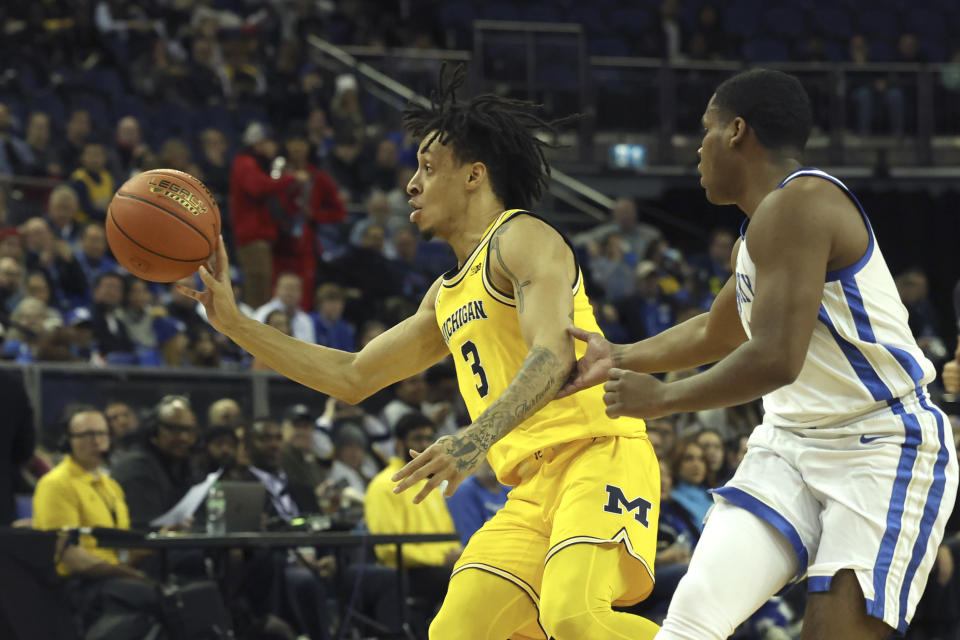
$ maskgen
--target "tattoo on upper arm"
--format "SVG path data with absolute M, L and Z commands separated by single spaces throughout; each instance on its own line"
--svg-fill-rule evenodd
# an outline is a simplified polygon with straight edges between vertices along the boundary
M 563 368 L 558 357 L 550 350 L 541 346 L 534 346 L 518 371 L 508 390 L 477 419 L 473 427 L 451 437 L 446 444 L 446 453 L 454 458 L 458 471 L 465 471 L 474 467 L 494 443 L 552 399 L 566 378 L 566 372 Z
M 501 268 L 511 281 L 514 289 L 514 295 L 517 305 L 518 313 L 524 312 L 524 299 L 523 288 L 531 284 L 531 279 L 521 283 L 517 277 L 512 273 L 503 260 L 500 248 L 500 236 L 505 229 L 502 225 L 494 234 L 490 241 L 490 249 L 496 254 L 497 260 Z

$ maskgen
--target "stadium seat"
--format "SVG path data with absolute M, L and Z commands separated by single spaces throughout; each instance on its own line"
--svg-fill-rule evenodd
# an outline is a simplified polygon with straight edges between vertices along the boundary
M 31 95 L 30 104 L 30 109 L 34 111 L 41 111 L 47 113 L 53 122 L 61 124 L 65 123 L 66 119 L 66 111 L 62 101 L 56 94 L 50 91 L 42 91 Z
M 442 25 L 456 29 L 471 29 L 473 21 L 478 17 L 473 6 L 463 3 L 444 3 L 440 10 L 440 20 Z
M 757 33 L 759 26 L 758 16 L 761 8 L 760 3 L 753 0 L 738 0 L 723 7 L 722 15 L 724 31 L 731 37 L 752 37 Z
M 136 118 L 141 125 L 141 129 L 145 130 L 148 126 L 150 122 L 150 114 L 149 110 L 143 102 L 136 96 L 129 94 L 124 94 L 119 96 L 114 100 L 113 107 L 114 113 L 118 120 L 128 115 Z
M 826 37 L 848 39 L 853 35 L 850 18 L 848 11 L 841 7 L 834 6 L 832 7 L 819 7 L 809 12 L 809 24 L 816 32 Z
M 630 48 L 627 42 L 620 38 L 609 37 L 605 38 L 589 38 L 587 45 L 588 50 L 592 55 L 625 57 L 630 55 Z
M 560 13 L 552 6 L 548 4 L 537 4 L 522 8 L 521 15 L 523 20 L 539 22 L 560 22 L 561 18 Z
M 930 39 L 941 41 L 944 37 L 946 33 L 947 22 L 943 12 L 938 10 L 926 8 L 916 8 L 905 12 L 903 22 L 907 30 L 911 30 L 915 33 L 922 44 L 925 40 Z
M 119 74 L 116 70 L 108 68 L 101 68 L 99 69 L 92 69 L 81 75 L 79 79 L 88 87 L 102 92 L 114 100 L 118 97 L 126 93 L 124 84 Z
M 650 27 L 652 22 L 650 13 L 646 11 L 637 9 L 620 9 L 612 13 L 610 17 L 611 23 L 618 32 L 631 36 L 635 36 L 645 33 Z
M 520 20 L 519 12 L 514 5 L 501 3 L 486 4 L 483 10 L 483 18 L 491 20 Z
M 744 43 L 743 47 L 742 54 L 747 61 L 754 62 L 779 62 L 789 60 L 789 53 L 787 47 L 782 41 L 769 38 L 758 38 Z
M 78 88 L 68 91 L 66 99 L 69 110 L 84 109 L 89 113 L 94 129 L 103 132 L 110 131 L 114 128 L 115 122 L 112 111 L 106 99 L 87 89 Z
M 582 6 L 576 6 L 568 12 L 567 20 L 581 24 L 592 37 L 595 36 L 603 37 L 609 35 L 607 31 L 607 24 L 603 14 L 590 7 Z
M 893 40 L 900 35 L 902 28 L 896 15 L 892 10 L 870 7 L 861 10 L 855 20 L 857 30 L 863 33 L 870 40 L 879 38 Z
M 778 36 L 792 38 L 800 38 L 807 34 L 804 23 L 804 14 L 801 9 L 791 6 L 779 6 L 770 8 L 764 11 L 760 19 L 760 32 L 766 36 Z

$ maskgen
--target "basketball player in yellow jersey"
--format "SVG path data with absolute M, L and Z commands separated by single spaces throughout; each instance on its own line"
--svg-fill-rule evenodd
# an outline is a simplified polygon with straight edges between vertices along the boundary
M 218 244 L 216 270 L 199 269 L 206 291 L 182 290 L 205 305 L 212 325 L 278 372 L 322 392 L 355 403 L 382 388 L 425 369 L 452 353 L 473 423 L 455 435 L 442 437 L 396 474 L 397 490 L 416 489 L 415 503 L 445 482 L 448 497 L 486 455 L 501 481 L 515 486 L 502 510 L 472 537 L 454 569 L 446 598 L 430 629 L 431 640 L 555 639 L 560 640 L 651 640 L 659 628 L 643 618 L 613 611 L 611 605 L 638 602 L 652 590 L 659 490 L 659 468 L 641 420 L 607 418 L 600 388 L 553 401 L 581 355 L 566 329 L 570 322 L 589 331 L 598 331 L 571 247 L 549 224 L 524 211 L 542 194 L 549 172 L 536 131 L 550 126 L 534 115 L 533 105 L 488 95 L 459 103 L 453 94 L 464 78 L 460 68 L 427 107 L 411 106 L 404 115 L 405 126 L 422 140 L 418 153 L 418 169 L 408 185 L 413 220 L 425 236 L 442 238 L 452 246 L 460 265 L 434 282 L 416 314 L 377 337 L 357 354 L 303 343 L 245 317 L 235 308 L 223 243 Z

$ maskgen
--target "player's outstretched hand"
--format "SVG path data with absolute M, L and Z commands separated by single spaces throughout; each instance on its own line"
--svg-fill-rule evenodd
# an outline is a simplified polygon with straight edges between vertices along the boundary
M 204 305 L 210 324 L 221 333 L 228 334 L 228 330 L 234 320 L 240 313 L 235 301 L 232 285 L 229 275 L 229 267 L 227 255 L 221 235 L 217 240 L 215 251 L 215 257 L 210 260 L 207 265 L 200 266 L 198 273 L 206 287 L 205 291 L 199 291 L 179 285 L 176 286 L 181 293 L 198 301 Z
M 587 343 L 587 350 L 584 356 L 578 360 L 570 378 L 557 394 L 556 398 L 565 397 L 605 381 L 609 370 L 614 366 L 613 352 L 614 346 L 600 334 L 595 332 L 589 332 L 575 326 L 570 326 L 567 330 L 570 335 L 576 339 Z
M 942 379 L 946 393 L 960 393 L 960 357 L 946 363 L 943 368 Z M 960 348 L 957 353 L 960 354 Z
M 607 406 L 606 413 L 610 418 L 617 418 L 622 416 L 649 419 L 661 417 L 672 412 L 666 404 L 665 391 L 666 385 L 652 375 L 612 368 L 609 371 L 609 379 L 604 385 L 605 392 L 603 399 Z
M 393 482 L 398 482 L 394 489 L 394 493 L 400 493 L 426 479 L 426 483 L 412 501 L 416 504 L 421 503 L 434 488 L 442 487 L 444 497 L 451 497 L 461 482 L 465 479 L 480 465 L 486 454 L 470 436 L 469 427 L 452 436 L 443 436 L 422 452 L 410 451 L 413 460 L 407 464 L 392 477 Z

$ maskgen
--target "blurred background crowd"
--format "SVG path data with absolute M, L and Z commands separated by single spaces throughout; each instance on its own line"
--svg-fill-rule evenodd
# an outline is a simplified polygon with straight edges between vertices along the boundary
M 472 48 L 476 18 L 580 23 L 586 31 L 588 53 L 598 56 L 648 56 L 680 64 L 691 61 L 846 63 L 869 71 L 871 62 L 941 63 L 929 88 L 945 108 L 932 127 L 945 133 L 960 131 L 960 80 L 960 50 L 951 35 L 960 24 L 956 3 L 840 2 L 627 2 L 616 0 L 513 3 L 248 0 L 130 2 L 126 0 L 53 0 L 0 6 L 0 323 L 3 360 L 16 364 L 75 363 L 93 367 L 166 369 L 191 380 L 267 368 L 211 329 L 200 306 L 170 285 L 145 282 L 126 273 L 111 257 L 104 230 L 107 205 L 117 188 L 138 172 L 163 166 L 201 177 L 219 202 L 235 291 L 245 313 L 301 340 L 349 351 L 358 350 L 387 328 L 411 314 L 434 279 L 456 263 L 443 243 L 424 241 L 411 223 L 405 188 L 416 167 L 416 145 L 357 76 L 309 55 L 308 37 L 378 51 Z M 245 392 L 130 395 L 120 385 L 88 396 L 67 385 L 41 399 L 22 392 L 27 369 L 3 369 L 10 456 L 3 461 L 3 519 L 48 528 L 86 524 L 146 529 L 211 472 L 265 486 L 264 523 L 282 529 L 317 514 L 327 527 L 385 532 L 457 532 L 464 543 L 506 496 L 488 468 L 480 472 L 447 503 L 440 499 L 419 510 L 390 492 L 388 478 L 407 454 L 469 423 L 450 363 L 443 363 L 354 407 L 301 389 L 259 416 Z M 670 221 L 694 209 L 689 193 L 652 203 L 620 189 L 600 220 L 561 224 L 573 240 L 598 321 L 611 342 L 640 341 L 706 310 L 730 272 L 737 216 L 699 217 L 694 231 Z M 340 565 L 326 549 L 303 558 L 247 557 L 241 564 L 268 577 L 235 594 L 249 637 L 328 637 L 344 613 L 330 601 L 351 601 L 358 615 L 394 625 L 400 612 L 391 586 L 397 562 L 390 549 Z M 763 410 L 756 404 L 651 420 L 647 428 L 661 461 L 663 507 L 657 589 L 637 610 L 660 616 L 697 540 L 709 499 L 705 491 L 732 476 Z M 948 278 L 930 265 L 957 262 L 926 244 L 951 239 L 950 228 L 910 220 L 903 232 L 896 225 L 908 216 L 955 211 L 955 192 L 926 190 L 892 198 L 866 193 L 867 208 L 911 207 L 875 224 L 882 242 L 923 237 L 924 242 L 890 259 L 915 338 L 939 369 L 955 357 Z M 917 84 L 901 73 L 863 71 L 844 91 L 848 129 L 861 135 L 908 136 L 918 131 Z M 87 470 L 109 468 L 127 519 L 83 524 L 65 517 L 49 497 L 71 477 L 72 464 Z M 945 638 L 958 627 L 952 553 L 958 527 L 955 516 L 915 626 L 914 637 Z M 417 573 L 412 603 L 422 626 L 440 600 L 460 543 L 439 543 L 409 550 L 404 565 Z M 162 578 L 149 559 L 131 563 L 90 543 L 60 560 L 61 574 L 90 577 L 91 566 L 111 577 Z M 767 604 L 739 633 L 744 638 L 790 638 L 803 611 L 802 588 Z M 684 85 L 683 127 L 693 131 L 713 83 Z M 628 102 L 598 109 L 602 118 L 618 123 L 637 116 Z M 186 576 L 204 575 L 203 563 L 188 557 L 177 570 Z M 820 114 L 831 109 L 827 95 L 811 91 Z M 203 529 L 203 507 L 192 520 L 174 526 Z M 433 77 L 436 66 L 422 60 L 410 63 Z M 358 624 L 352 633 L 389 636 Z M 616 85 L 612 95 L 636 93 L 630 85 Z M 510 65 L 494 55 L 491 69 Z M 958 413 L 955 395 L 944 406 Z

